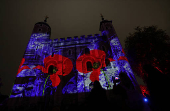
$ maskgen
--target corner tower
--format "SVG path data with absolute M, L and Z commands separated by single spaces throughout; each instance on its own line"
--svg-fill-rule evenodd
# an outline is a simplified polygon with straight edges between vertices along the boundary
M 112 24 L 112 21 L 104 20 L 104 18 L 102 14 L 101 13 L 102 22 L 101 20 L 99 30 L 101 31 L 102 35 L 106 37 L 110 44 L 111 52 L 112 50 L 113 59 L 116 60 L 112 63 L 113 64 L 111 65 L 116 64 L 118 67 L 119 65 L 118 72 L 126 72 L 128 76 L 131 80 L 135 88 L 135 89 L 139 90 L 139 87 L 137 82 L 130 65 L 128 61 L 128 59 L 127 59 L 122 46 L 118 38 L 115 30 Z
M 51 35 L 51 28 L 47 23 L 47 19 L 50 17 L 46 16 L 44 22 L 37 22 L 34 26 L 32 33 L 32 34 L 36 33 L 34 34 L 40 33 L 47 34 Z
M 113 38 L 118 36 L 117 35 L 114 28 L 112 24 L 112 21 L 104 20 L 104 18 L 102 14 L 101 13 L 102 21 L 100 23 L 99 31 L 101 31 L 102 35 L 106 35 L 109 41 Z
M 43 90 L 43 86 L 45 79 L 47 75 L 36 69 L 32 69 L 35 67 L 39 65 L 42 65 L 43 67 L 44 63 L 43 62 L 46 57 L 52 54 L 52 40 L 50 39 L 51 29 L 49 25 L 47 23 L 47 19 L 48 17 L 46 15 L 44 22 L 39 22 L 35 24 L 29 41 L 20 64 L 16 77 L 15 82 L 12 89 L 10 96 L 10 98 L 17 97 L 23 97 L 38 96 L 42 96 Z
M 43 64 L 43 59 L 48 56 L 51 55 L 52 51 L 52 47 L 50 47 L 52 43 L 50 39 L 51 32 L 51 28 L 47 23 L 47 18 L 48 18 L 46 15 L 44 22 L 39 22 L 35 24 L 29 41 L 27 47 L 25 51 L 24 57 L 23 57 L 25 60 L 24 64 L 34 65 L 38 65 Z M 30 60 L 31 58 L 31 62 Z

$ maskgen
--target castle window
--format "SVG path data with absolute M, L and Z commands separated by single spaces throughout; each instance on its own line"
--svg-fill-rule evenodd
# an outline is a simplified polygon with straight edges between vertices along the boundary
M 87 68 L 87 71 L 92 71 L 92 64 L 89 60 L 86 64 Z
M 51 91 L 51 88 L 49 87 L 45 89 L 45 95 L 50 95 Z
M 51 57 L 55 56 L 54 55 L 54 52 L 53 51 Z
M 68 53 L 68 55 L 71 55 L 71 50 L 69 50 Z
M 47 28 L 48 31 L 50 31 L 50 28 Z
M 48 70 L 48 74 L 53 74 L 53 68 L 54 68 L 52 64 L 51 66 L 49 66 Z
M 58 70 L 55 66 L 51 65 L 50 65 L 48 69 L 48 74 L 52 75 L 53 74 L 57 72 Z
M 109 59 L 105 59 L 105 62 L 106 66 L 111 66 L 110 61 Z
M 89 48 L 85 48 L 85 54 L 90 54 L 90 49 Z
M 102 44 L 102 50 L 105 51 L 106 51 L 104 46 Z
M 38 29 L 39 32 L 43 30 L 42 29 Z

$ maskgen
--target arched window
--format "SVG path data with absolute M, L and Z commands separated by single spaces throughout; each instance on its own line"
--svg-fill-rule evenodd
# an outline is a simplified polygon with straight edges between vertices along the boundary
M 43 30 L 42 29 L 38 29 L 39 32 Z
M 45 89 L 45 95 L 50 95 L 51 91 L 51 88 L 49 87 Z
M 102 44 L 102 49 L 105 53 L 106 50 L 104 46 Z
M 109 59 L 105 59 L 105 62 L 106 66 L 111 66 L 110 61 Z
M 89 48 L 85 48 L 85 54 L 90 54 L 90 49 Z
M 87 68 L 87 71 L 92 71 L 92 64 L 89 60 L 86 64 Z
M 50 34 L 50 32 L 47 32 L 47 34 Z
M 50 65 L 48 69 L 48 74 L 50 74 L 50 75 L 55 73 L 59 70 L 55 67 L 56 66 Z
M 55 56 L 54 55 L 54 52 L 53 51 L 51 57 Z
M 68 53 L 68 55 L 71 55 L 71 50 L 69 50 Z
M 53 74 L 53 65 L 51 65 L 50 67 L 49 65 L 48 72 L 49 74 Z

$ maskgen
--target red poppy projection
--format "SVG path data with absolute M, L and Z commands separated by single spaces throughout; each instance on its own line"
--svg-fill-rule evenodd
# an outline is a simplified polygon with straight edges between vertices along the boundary
M 108 58 L 108 59 L 110 62 L 115 61 L 117 61 L 112 58 Z
M 67 75 L 70 73 L 73 67 L 72 61 L 68 58 L 61 55 L 56 54 L 55 53 L 53 57 L 51 56 L 46 57 L 44 60 L 44 67 L 39 65 L 33 68 L 34 69 L 38 69 L 42 71 L 44 73 L 49 73 L 48 70 L 50 66 L 52 66 L 56 68 L 57 70 L 58 71 L 54 71 L 50 76 L 50 80 L 52 81 L 52 86 L 54 87 L 58 86 L 61 80 L 60 79 L 58 75 L 66 76 Z
M 25 60 L 25 58 L 22 58 L 20 65 L 18 70 L 17 75 L 23 70 L 26 69 L 31 69 L 27 66 L 23 66 L 23 67 L 21 66 L 24 64 Z M 22 68 L 21 68 L 21 67 L 22 67 Z
M 87 73 L 92 71 L 91 76 L 90 74 L 90 79 L 93 83 L 95 80 L 99 81 L 100 69 L 100 68 L 105 67 L 106 67 L 105 60 L 106 55 L 104 51 L 98 50 L 92 50 L 91 49 L 90 54 L 84 54 L 79 57 L 76 61 L 76 67 L 79 72 L 83 73 Z M 87 62 L 90 62 L 92 65 L 93 67 L 95 63 L 99 63 L 99 66 L 96 68 L 92 68 L 92 70 L 90 71 L 87 70 Z
M 122 51 L 125 55 L 124 49 L 122 47 Z
M 128 63 L 128 59 L 124 56 L 120 56 L 118 60 L 118 61 L 121 60 L 126 60 Z

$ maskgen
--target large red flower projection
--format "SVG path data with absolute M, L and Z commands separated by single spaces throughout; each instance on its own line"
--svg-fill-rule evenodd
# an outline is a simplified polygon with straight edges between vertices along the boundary
M 93 83 L 95 80 L 99 81 L 100 69 L 100 68 L 105 67 L 106 67 L 105 60 L 106 55 L 104 51 L 98 50 L 92 50 L 91 49 L 90 54 L 84 54 L 79 57 L 76 61 L 76 67 L 79 72 L 83 73 L 87 73 L 92 71 L 91 76 L 90 74 L 90 79 Z M 92 64 L 90 65 L 93 66 L 92 70 L 88 70 L 87 67 L 89 65 L 88 63 Z M 95 64 L 96 66 L 98 67 L 94 68 Z
M 58 86 L 61 80 L 60 79 L 58 75 L 66 76 L 67 75 L 72 71 L 73 66 L 72 61 L 68 58 L 61 55 L 56 54 L 55 53 L 53 57 L 51 56 L 46 57 L 44 60 L 44 67 L 39 65 L 33 68 L 34 69 L 38 69 L 42 71 L 44 73 L 49 73 L 49 67 L 52 66 L 54 67 L 53 72 L 54 73 L 50 74 L 50 79 L 52 82 L 52 86 L 54 87 Z
M 20 65 L 18 70 L 17 75 L 23 70 L 26 69 L 31 69 L 27 66 L 23 66 L 23 67 L 21 66 L 24 64 L 25 60 L 25 58 L 22 58 Z M 22 67 L 22 68 L 21 68 L 21 67 Z

